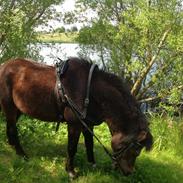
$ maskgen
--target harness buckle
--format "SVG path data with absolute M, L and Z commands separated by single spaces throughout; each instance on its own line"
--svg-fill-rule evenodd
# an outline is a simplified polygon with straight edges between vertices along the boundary
M 84 104 L 84 105 L 86 108 L 89 104 L 89 98 L 86 98 Z
M 58 86 L 59 91 L 61 88 L 61 83 L 59 81 L 58 84 L 57 83 Z

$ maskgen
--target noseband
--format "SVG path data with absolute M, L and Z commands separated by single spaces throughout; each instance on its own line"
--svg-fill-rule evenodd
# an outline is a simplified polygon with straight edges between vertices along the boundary
M 113 160 L 116 162 L 122 157 L 123 157 L 126 152 L 130 149 L 134 149 L 137 154 L 138 154 L 138 150 L 143 147 L 142 144 L 138 143 L 140 142 L 135 141 L 128 144 L 128 145 L 119 149 L 118 151 L 114 152 L 112 156 L 113 156 Z

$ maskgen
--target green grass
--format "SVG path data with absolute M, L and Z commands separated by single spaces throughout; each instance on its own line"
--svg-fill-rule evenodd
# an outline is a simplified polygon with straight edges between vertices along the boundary
M 81 136 L 77 154 L 75 160 L 76 168 L 79 173 L 79 177 L 72 182 L 81 183 L 128 183 L 183 183 L 183 131 L 181 131 L 181 125 L 182 123 L 180 119 L 164 118 L 160 116 L 151 116 L 151 127 L 155 140 L 154 149 L 149 153 L 143 151 L 136 163 L 136 171 L 129 177 L 122 176 L 119 172 L 112 169 L 111 166 L 111 161 L 97 142 L 95 142 L 95 155 L 97 163 L 97 167 L 94 169 L 87 163 L 85 149 L 83 142 L 83 137 Z M 64 183 L 69 181 L 68 176 L 65 170 L 65 166 L 67 143 L 67 129 L 65 124 L 61 124 L 59 131 L 55 134 L 55 124 L 40 122 L 34 119 L 29 118 L 25 116 L 21 117 L 19 123 L 19 131 L 21 142 L 25 150 L 30 157 L 29 161 L 25 161 L 16 155 L 14 150 L 8 145 L 5 133 L 5 124 L 4 119 L 1 114 L 0 119 L 0 183 L 57 183 L 59 182 Z M 95 127 L 95 133 L 110 150 L 110 136 L 107 128 L 105 124 Z
M 71 33 L 47 33 L 41 34 L 40 32 L 37 36 L 37 37 L 40 42 L 51 43 L 73 43 L 77 42 L 75 41 L 78 35 L 77 33 L 73 33 L 69 32 Z

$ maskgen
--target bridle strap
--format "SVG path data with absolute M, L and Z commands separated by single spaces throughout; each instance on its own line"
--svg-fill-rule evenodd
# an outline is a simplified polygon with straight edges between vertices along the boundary
M 119 149 L 117 152 L 113 153 L 114 159 L 116 159 L 116 161 L 123 156 L 124 153 L 135 146 L 139 147 L 143 147 L 142 146 L 139 142 L 135 141 L 128 144 L 128 145 L 123 148 Z

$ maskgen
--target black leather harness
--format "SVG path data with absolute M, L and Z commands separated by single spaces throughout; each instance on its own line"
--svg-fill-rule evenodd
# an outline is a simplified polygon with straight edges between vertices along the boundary
M 77 114 L 83 119 L 86 119 L 88 106 L 90 101 L 89 100 L 90 89 L 93 72 L 96 67 L 99 67 L 95 64 L 92 64 L 90 68 L 87 82 L 86 95 L 84 102 L 83 111 L 80 111 L 79 107 L 74 103 L 70 97 L 66 94 L 65 89 L 62 82 L 61 83 L 61 78 L 65 77 L 64 76 L 64 75 L 69 67 L 68 61 L 70 60 L 62 61 L 62 60 L 58 58 L 60 61 L 61 62 L 57 62 L 55 66 L 56 68 L 56 91 L 58 91 L 57 100 L 58 107 L 62 110 L 62 106 L 61 106 L 64 102 L 65 104 L 67 103 L 72 109 L 73 107 L 76 112 L 77 110 Z M 57 123 L 56 131 L 58 131 L 61 121 L 65 118 L 61 115 L 62 111 L 59 111 L 59 119 L 61 119 Z
M 59 59 L 61 61 L 57 63 L 56 64 L 56 72 L 57 78 L 56 87 L 58 88 L 58 92 L 59 96 L 58 97 L 59 99 L 58 104 L 59 102 L 58 106 L 62 104 L 60 103 L 66 103 L 72 110 L 81 123 L 92 135 L 98 141 L 105 151 L 114 162 L 116 159 L 108 150 L 103 144 L 100 140 L 93 132 L 88 126 L 85 121 L 90 121 L 92 120 L 88 120 L 87 113 L 88 106 L 90 101 L 89 100 L 90 89 L 91 81 L 94 69 L 99 66 L 95 65 L 97 64 L 92 64 L 90 68 L 90 69 L 87 82 L 86 95 L 85 99 L 84 100 L 84 107 L 83 111 L 80 111 L 78 107 L 66 93 L 63 84 L 60 79 L 64 76 L 65 73 L 69 66 L 68 63 L 69 60 L 68 60 L 64 62 L 63 61 Z M 56 131 L 58 130 L 60 123 L 59 121 L 57 124 Z
M 64 110 L 65 106 L 64 108 L 66 101 L 64 95 L 64 88 L 62 84 L 60 79 L 63 77 L 64 77 L 64 75 L 68 68 L 68 59 L 67 61 L 63 61 L 59 58 L 57 58 L 61 61 L 55 64 L 56 71 L 55 75 L 56 73 L 56 83 L 55 88 L 56 94 L 56 98 L 58 109 L 58 115 L 59 121 L 57 122 L 56 131 L 57 132 L 59 128 L 61 122 L 63 122 L 64 118 L 62 114 Z
M 63 61 L 59 59 L 61 61 L 56 64 L 56 73 L 57 77 L 56 86 L 58 89 L 58 94 L 59 94 L 58 98 L 59 98 L 58 102 L 58 106 L 62 104 L 63 103 L 67 104 L 72 110 L 81 123 L 92 135 L 99 143 L 103 148 L 106 153 L 112 160 L 113 161 L 117 163 L 120 168 L 121 168 L 120 165 L 119 160 L 126 152 L 127 151 L 132 148 L 136 151 L 136 149 L 141 148 L 142 148 L 142 146 L 139 142 L 135 141 L 133 141 L 128 144 L 124 147 L 121 148 L 116 152 L 112 154 L 107 149 L 100 140 L 93 132 L 88 126 L 85 121 L 90 121 L 92 120 L 88 120 L 87 111 L 90 100 L 89 102 L 90 87 L 93 73 L 94 69 L 98 66 L 95 64 L 93 64 L 91 65 L 88 77 L 86 92 L 86 96 L 84 100 L 84 110 L 82 111 L 80 111 L 78 107 L 67 94 L 66 95 L 65 89 L 60 79 L 62 78 L 69 67 L 68 60 L 64 62 Z M 59 123 L 58 121 L 56 130 L 58 130 L 60 122 Z

